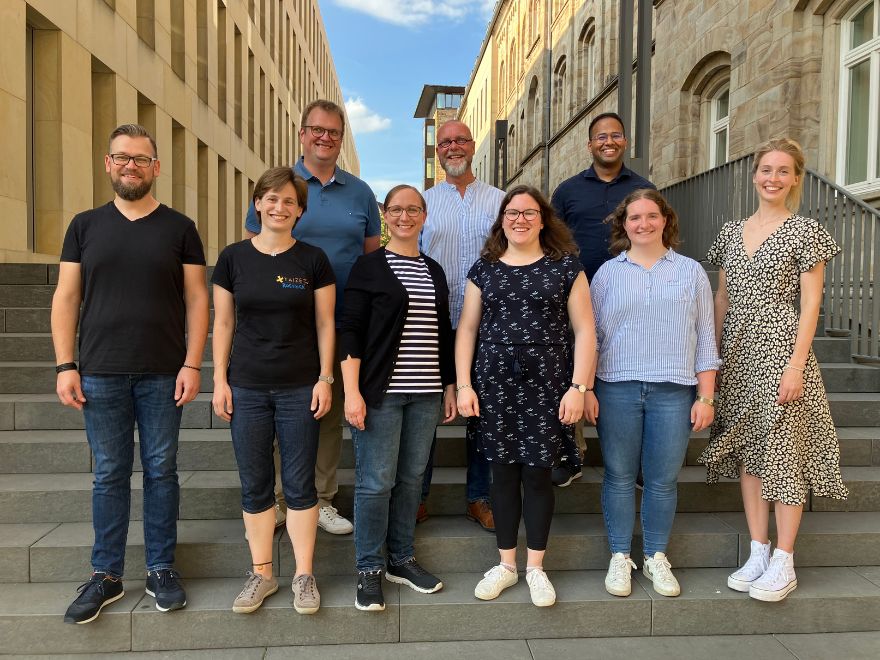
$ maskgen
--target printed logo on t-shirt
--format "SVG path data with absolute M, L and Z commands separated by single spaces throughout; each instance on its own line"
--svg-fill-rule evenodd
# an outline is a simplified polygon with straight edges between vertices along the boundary
M 283 289 L 296 289 L 303 290 L 310 286 L 310 282 L 308 278 L 300 277 L 291 277 L 280 275 L 278 275 L 275 280 Z

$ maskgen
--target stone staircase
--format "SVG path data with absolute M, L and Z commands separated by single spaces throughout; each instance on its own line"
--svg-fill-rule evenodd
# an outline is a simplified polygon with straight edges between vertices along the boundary
M 315 564 L 323 605 L 317 616 L 297 616 L 291 608 L 291 592 L 283 590 L 250 616 L 232 614 L 231 605 L 250 563 L 239 509 L 239 485 L 227 424 L 212 415 L 210 345 L 207 350 L 201 395 L 184 409 L 179 458 L 181 497 L 177 566 L 186 579 L 189 603 L 184 610 L 163 615 L 143 593 L 143 536 L 141 526 L 133 522 L 129 534 L 124 598 L 106 609 L 95 623 L 85 626 L 64 625 L 61 618 L 77 587 L 88 576 L 91 542 L 91 459 L 80 414 L 57 402 L 48 312 L 58 267 L 32 264 L 0 264 L 0 583 L 0 653 L 26 654 L 237 649 L 245 658 L 245 649 L 306 645 L 413 642 L 381 657 L 412 657 L 423 649 L 457 648 L 433 643 L 475 640 L 530 640 L 530 652 L 575 649 L 551 638 L 694 636 L 690 652 L 712 648 L 711 635 L 723 647 L 735 635 L 851 632 L 880 629 L 880 369 L 851 363 L 846 339 L 817 336 L 814 343 L 840 435 L 844 478 L 851 492 L 846 503 L 814 497 L 808 502 L 796 551 L 799 586 L 783 604 L 760 603 L 726 588 L 726 576 L 748 551 L 749 540 L 737 483 L 728 481 L 709 488 L 695 459 L 706 442 L 706 432 L 694 435 L 679 479 L 679 510 L 668 553 L 684 590 L 678 599 L 659 597 L 638 571 L 632 596 L 623 600 L 606 594 L 603 585 L 608 553 L 600 505 L 601 460 L 593 428 L 583 478 L 559 491 L 546 566 L 559 594 L 556 606 L 544 610 L 532 607 L 524 581 L 489 604 L 473 598 L 473 586 L 497 558 L 495 538 L 464 518 L 463 426 L 441 427 L 428 521 L 417 528 L 416 553 L 421 563 L 445 581 L 441 593 L 425 595 L 385 582 L 386 612 L 359 613 L 353 606 L 355 581 L 352 538 L 319 533 Z M 340 472 L 339 509 L 350 516 L 353 491 L 353 458 L 347 439 Z M 293 564 L 286 533 L 278 532 L 276 559 L 280 576 L 292 576 Z M 141 477 L 134 472 L 131 520 L 142 519 Z M 522 647 L 499 642 L 497 647 L 480 647 L 480 657 L 491 649 L 518 657 Z M 728 646 L 746 651 L 752 637 Z M 601 648 L 625 650 L 608 639 Z

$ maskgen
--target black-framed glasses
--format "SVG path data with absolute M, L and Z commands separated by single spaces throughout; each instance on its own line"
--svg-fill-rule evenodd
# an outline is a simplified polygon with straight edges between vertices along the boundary
M 121 153 L 108 154 L 113 163 L 118 166 L 126 166 L 132 159 L 137 167 L 144 168 L 149 166 L 159 158 L 142 155 L 133 156 Z
M 441 149 L 447 149 L 454 143 L 459 146 L 463 146 L 473 141 L 473 139 L 462 137 L 458 137 L 454 139 L 446 139 L 437 143 L 437 147 Z
M 407 206 L 409 207 L 394 206 L 388 207 L 385 211 L 388 216 L 395 218 L 399 218 L 405 212 L 408 217 L 413 218 L 417 217 L 425 210 L 421 207 L 415 206 Z
M 598 134 L 591 139 L 591 140 L 599 143 L 603 143 L 609 141 L 609 139 L 618 142 L 622 141 L 625 137 L 624 133 L 618 132 L 614 132 L 610 133 L 602 133 Z
M 503 216 L 508 222 L 513 223 L 518 219 L 520 215 L 528 222 L 534 222 L 540 215 L 540 211 L 537 209 L 526 209 L 521 211 L 516 209 L 509 208 L 504 211 Z
M 309 129 L 313 137 L 320 138 L 326 134 L 329 138 L 335 141 L 340 139 L 344 133 L 341 130 L 333 128 L 327 128 L 315 125 L 304 125 L 302 129 Z

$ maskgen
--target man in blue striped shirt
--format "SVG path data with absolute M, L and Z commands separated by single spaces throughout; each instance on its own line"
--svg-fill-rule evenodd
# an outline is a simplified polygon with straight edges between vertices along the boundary
M 425 192 L 428 215 L 420 239 L 420 250 L 440 264 L 445 272 L 450 293 L 449 303 L 452 328 L 456 330 L 461 313 L 468 270 L 477 260 L 494 222 L 505 192 L 476 179 L 472 170 L 475 144 L 469 127 L 460 121 L 449 121 L 440 126 L 436 135 L 438 160 L 447 178 Z M 489 531 L 494 531 L 494 521 L 489 500 L 490 472 L 488 462 L 473 443 L 469 442 L 467 448 L 467 516 Z M 427 516 L 424 503 L 428 495 L 432 473 L 434 446 L 426 471 L 418 520 L 424 520 Z
M 580 256 L 587 278 L 591 282 L 600 266 L 612 257 L 608 249 L 610 229 L 604 220 L 630 192 L 643 188 L 656 188 L 654 184 L 623 165 L 628 145 L 622 118 L 614 112 L 598 114 L 589 125 L 587 146 L 594 160 L 589 168 L 562 182 L 553 193 L 551 202 L 557 214 L 571 229 L 580 251 Z M 564 463 L 554 470 L 554 484 L 565 487 L 581 475 L 581 467 Z M 586 447 L 583 435 L 583 422 L 576 425 L 576 438 L 579 452 L 583 457 Z

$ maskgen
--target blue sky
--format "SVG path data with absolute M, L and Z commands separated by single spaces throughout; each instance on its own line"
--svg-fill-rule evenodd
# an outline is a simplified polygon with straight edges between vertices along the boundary
M 424 84 L 466 85 L 482 42 L 494 4 L 492 0 L 320 0 L 320 8 L 360 158 L 360 176 L 370 184 L 380 201 L 391 187 L 399 183 L 410 183 L 420 188 L 422 181 L 422 120 L 413 119 L 413 114 Z

